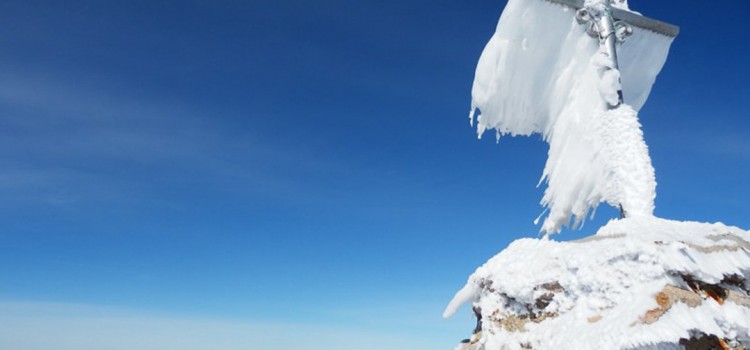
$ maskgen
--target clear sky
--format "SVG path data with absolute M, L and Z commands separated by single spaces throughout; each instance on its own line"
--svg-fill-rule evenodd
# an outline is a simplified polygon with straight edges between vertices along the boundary
M 270 0 L 256 1 L 21 1 L 0 2 L 0 303 L 0 349 L 50 349 L 448 349 L 471 332 L 473 319 L 467 309 L 447 322 L 439 317 L 444 307 L 474 269 L 514 239 L 537 236 L 542 189 L 535 187 L 546 159 L 546 146 L 538 137 L 477 140 L 467 120 L 474 68 L 485 43 L 493 32 L 504 1 L 344 1 Z M 682 31 L 640 117 L 657 174 L 656 215 L 671 219 L 721 222 L 749 229 L 750 130 L 747 29 L 750 1 L 724 0 L 721 6 L 700 2 L 630 0 L 632 9 L 681 25 Z M 603 206 L 581 232 L 564 232 L 555 239 L 569 239 L 590 233 L 617 213 Z

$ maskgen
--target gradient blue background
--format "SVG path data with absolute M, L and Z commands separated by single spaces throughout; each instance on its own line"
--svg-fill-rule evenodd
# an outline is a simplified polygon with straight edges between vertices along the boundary
M 517 237 L 536 237 L 539 227 L 533 226 L 543 189 L 536 187 L 548 148 L 538 137 L 477 140 L 467 120 L 474 66 L 499 17 L 504 1 L 143 1 L 27 1 L 0 3 L 0 298 L 7 305 L 48 303 L 112 308 L 173 319 L 206 319 L 267 325 L 320 326 L 341 342 L 356 331 L 376 339 L 395 334 L 394 349 L 448 349 L 471 332 L 473 322 L 468 309 L 448 322 L 439 318 L 443 308 L 474 269 Z M 678 220 L 717 221 L 750 229 L 747 200 L 750 196 L 750 138 L 747 29 L 750 1 L 733 0 L 720 3 L 630 0 L 630 8 L 683 27 L 640 118 L 657 174 L 657 216 Z M 577 232 L 566 232 L 554 238 L 565 240 L 589 234 L 618 213 L 601 206 L 596 219 Z M 333 348 L 308 339 L 298 339 L 310 349 Z M 337 347 L 370 350 L 367 340 Z M 282 342 L 265 348 L 292 348 Z

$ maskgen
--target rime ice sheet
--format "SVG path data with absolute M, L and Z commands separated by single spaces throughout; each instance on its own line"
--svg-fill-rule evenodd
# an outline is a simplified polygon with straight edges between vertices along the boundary
M 541 134 L 550 147 L 547 161 L 542 178 L 548 185 L 541 203 L 550 210 L 541 229 L 546 234 L 555 233 L 573 220 L 574 226 L 601 202 L 623 207 L 628 215 L 652 215 L 656 184 L 653 169 L 637 118 L 637 112 L 646 101 L 656 77 L 665 62 L 672 39 L 638 28 L 618 50 L 623 93 L 626 105 L 617 110 L 608 112 L 600 90 L 605 92 L 594 60 L 599 47 L 598 42 L 587 35 L 582 26 L 575 22 L 573 9 L 541 0 L 510 0 L 501 16 L 496 32 L 486 46 L 477 66 L 472 93 L 471 118 L 476 118 L 478 136 L 493 128 L 497 136 Z

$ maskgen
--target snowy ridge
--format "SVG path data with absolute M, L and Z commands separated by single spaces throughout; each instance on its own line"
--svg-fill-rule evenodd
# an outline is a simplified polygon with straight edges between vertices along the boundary
M 652 217 L 641 217 L 611 221 L 595 235 L 579 241 L 560 242 L 543 239 L 519 239 L 476 271 L 446 309 L 444 316 L 449 318 L 463 303 L 472 302 L 482 320 L 481 329 L 456 349 L 682 349 L 681 345 L 688 341 L 722 342 L 728 348 L 747 349 L 750 345 L 750 232 L 721 224 L 671 221 Z
M 550 210 L 541 230 L 546 234 L 558 232 L 573 219 L 576 227 L 601 201 L 622 208 L 630 215 L 648 216 L 652 214 L 656 183 L 652 166 L 637 118 L 637 111 L 645 103 L 657 75 L 665 62 L 672 39 L 634 27 L 634 34 L 618 49 L 620 70 L 601 70 L 607 64 L 607 57 L 602 57 L 597 40 L 590 38 L 575 20 L 572 9 L 541 0 L 510 0 L 502 14 L 496 32 L 487 44 L 478 63 L 472 90 L 471 121 L 476 117 L 477 132 L 480 137 L 487 129 L 495 129 L 496 136 L 541 134 L 550 145 L 548 159 L 541 180 L 549 183 L 541 203 Z M 614 111 L 607 111 L 606 101 L 610 101 L 619 84 L 617 72 L 621 80 L 626 105 Z M 627 2 L 616 2 L 620 6 L 627 7 Z

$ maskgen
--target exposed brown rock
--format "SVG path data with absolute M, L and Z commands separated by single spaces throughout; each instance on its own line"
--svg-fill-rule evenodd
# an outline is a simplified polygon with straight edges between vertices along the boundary
M 705 247 L 700 245 L 692 244 L 686 242 L 682 242 L 691 248 L 697 251 L 704 253 L 714 253 L 726 251 L 732 251 L 743 250 L 750 251 L 750 242 L 747 241 L 735 235 L 729 234 L 723 234 L 719 235 L 712 235 L 707 237 L 716 242 L 723 240 L 730 240 L 736 243 L 732 245 L 718 245 Z
M 750 297 L 741 292 L 731 290 L 727 290 L 717 286 L 691 281 L 689 284 L 692 290 L 687 290 L 671 285 L 665 286 L 663 290 L 657 293 L 655 297 L 658 307 L 647 312 L 640 320 L 642 323 L 649 324 L 656 322 L 661 316 L 669 310 L 674 303 L 680 302 L 692 307 L 696 307 L 702 304 L 703 300 L 709 297 L 714 299 L 722 305 L 725 301 L 733 302 L 742 306 L 750 307 Z
M 749 307 L 750 307 L 750 297 L 740 292 L 729 290 L 728 289 L 727 294 L 726 301 L 734 302 L 735 303 L 742 306 Z
M 698 307 L 702 302 L 702 297 L 698 294 L 692 291 L 683 289 L 672 285 L 666 285 L 655 297 L 658 307 L 648 311 L 640 318 L 640 322 L 646 324 L 651 324 L 655 322 L 665 313 L 669 310 L 674 303 L 681 302 L 691 307 Z
M 557 282 L 547 282 L 549 283 L 545 283 L 540 286 L 541 288 L 552 292 L 558 293 L 563 291 L 564 290 L 562 286 Z
M 526 316 L 521 316 L 511 315 L 507 317 L 496 321 L 500 324 L 503 329 L 510 332 L 525 332 L 525 325 L 529 322 L 529 318 Z
M 741 345 L 730 345 L 729 342 L 714 335 L 700 334 L 702 335 L 687 339 L 682 339 L 678 342 L 687 350 L 747 350 L 747 348 Z

